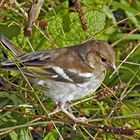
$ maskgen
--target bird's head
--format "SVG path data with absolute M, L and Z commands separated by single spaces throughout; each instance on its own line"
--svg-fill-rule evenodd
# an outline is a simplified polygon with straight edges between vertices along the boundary
M 87 58 L 90 65 L 90 66 L 94 68 L 96 66 L 94 65 L 100 66 L 104 69 L 108 68 L 114 71 L 116 70 L 115 61 L 115 54 L 113 50 L 109 44 L 107 42 L 103 41 L 93 41 L 91 44 L 91 48 L 88 55 L 88 58 Z

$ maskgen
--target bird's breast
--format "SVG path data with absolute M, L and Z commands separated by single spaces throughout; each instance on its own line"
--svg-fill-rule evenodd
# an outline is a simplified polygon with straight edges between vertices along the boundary
M 64 102 L 73 100 L 82 98 L 83 97 L 91 93 L 92 92 L 96 91 L 100 86 L 105 77 L 105 73 L 103 73 L 97 76 L 93 75 L 89 80 L 83 83 L 78 84 L 74 83 L 67 83 L 58 81 L 42 80 L 36 80 L 36 84 L 40 86 L 43 91 L 45 91 L 45 95 L 51 98 L 57 102 L 59 101 Z

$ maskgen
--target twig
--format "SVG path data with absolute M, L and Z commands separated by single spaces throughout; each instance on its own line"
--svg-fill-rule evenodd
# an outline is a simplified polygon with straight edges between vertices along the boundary
M 84 17 L 83 12 L 80 5 L 80 1 L 79 0 L 75 0 L 75 8 L 77 12 L 81 22 L 83 30 L 86 30 L 87 28 L 87 23 Z

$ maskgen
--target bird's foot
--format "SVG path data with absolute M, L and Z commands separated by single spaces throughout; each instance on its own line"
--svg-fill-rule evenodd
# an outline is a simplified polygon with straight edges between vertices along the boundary
M 69 111 L 66 109 L 64 105 L 62 105 L 61 108 L 64 113 L 68 116 L 70 117 L 68 118 L 70 118 L 74 121 L 75 125 L 77 123 L 88 123 L 88 120 L 84 117 L 79 117 L 77 118 L 73 115 L 71 110 L 69 106 Z
M 74 122 L 72 127 L 74 131 L 75 129 L 76 131 L 77 123 L 88 123 L 88 119 L 84 117 L 79 117 L 77 118 L 76 118 L 73 120 Z
M 73 121 L 76 123 L 88 123 L 88 119 L 85 117 L 80 117 L 76 118 L 76 116 Z

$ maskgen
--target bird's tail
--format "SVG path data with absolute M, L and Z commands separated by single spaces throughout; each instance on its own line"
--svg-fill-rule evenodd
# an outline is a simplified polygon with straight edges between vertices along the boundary
M 0 33 L 0 44 L 4 47 L 9 50 L 17 57 L 21 56 L 23 53 L 20 49 L 15 46 L 7 37 Z M 3 63 L 0 63 L 0 69 L 11 70 L 16 71 L 14 70 L 18 70 L 17 69 L 16 65 L 8 65 L 4 63 L 6 62 L 1 62 Z M 9 61 L 5 61 L 7 62 Z
M 13 44 L 12 43 L 8 38 L 1 33 L 0 34 L 0 41 L 3 46 L 7 49 L 11 51 L 16 57 L 20 56 L 24 53 L 22 51 Z

